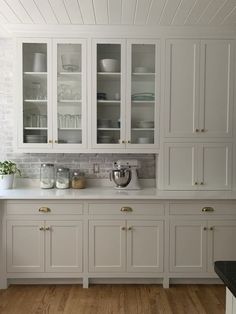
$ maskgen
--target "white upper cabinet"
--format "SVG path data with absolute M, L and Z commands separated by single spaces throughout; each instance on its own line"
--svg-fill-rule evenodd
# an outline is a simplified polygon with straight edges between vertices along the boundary
M 53 149 L 64 150 L 66 147 L 72 149 L 85 148 L 87 144 L 86 127 L 87 116 L 86 107 L 86 41 L 77 39 L 63 40 L 57 39 L 53 40 L 41 39 L 20 39 L 18 42 L 18 51 L 20 58 L 18 69 L 19 87 L 17 86 L 19 105 L 17 109 L 17 118 L 18 130 L 17 135 L 18 147 L 31 151 L 42 150 L 49 151 Z
M 115 39 L 103 40 L 93 40 L 92 57 L 93 55 L 92 90 L 93 94 L 92 103 L 92 148 L 119 148 L 123 149 L 130 148 L 144 148 L 156 149 L 158 144 L 158 114 L 157 105 L 159 102 L 159 78 L 160 76 L 158 60 L 159 56 L 157 41 L 149 40 L 119 40 Z
M 166 45 L 166 53 L 167 57 L 166 64 L 166 89 L 165 136 L 170 137 L 194 137 L 198 138 L 211 137 L 228 137 L 232 135 L 232 118 L 233 96 L 233 42 L 230 40 L 184 40 L 167 40 Z
M 66 40 L 62 40 L 54 40 L 53 43 L 53 84 L 54 108 L 53 123 L 54 129 L 53 131 L 54 147 L 67 148 L 86 147 L 86 107 L 86 50 L 86 41 L 74 39 Z
M 18 146 L 21 148 L 25 147 L 38 148 L 50 148 L 51 145 L 50 140 L 52 137 L 52 107 L 51 80 L 51 72 L 50 68 L 51 64 L 51 41 L 43 39 L 36 40 L 32 39 L 27 39 L 18 42 L 19 61 L 17 65 L 18 67 L 17 98 L 19 99 L 16 118 L 18 129 L 17 136 Z
M 199 143 L 195 144 L 189 143 L 166 143 L 164 146 L 165 161 L 164 168 L 164 188 L 172 190 L 226 190 L 231 188 L 232 156 L 232 144 L 228 143 L 205 143 L 201 144 Z

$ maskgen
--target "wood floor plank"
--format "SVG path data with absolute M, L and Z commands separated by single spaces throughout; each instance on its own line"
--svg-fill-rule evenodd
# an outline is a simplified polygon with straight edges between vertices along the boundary
M 170 289 L 164 289 L 159 285 L 93 285 L 88 289 L 84 289 L 78 285 L 15 285 L 6 290 L 0 291 L 0 314 L 101 314 L 200 314 L 221 314 L 225 313 L 225 287 L 222 285 L 172 285 Z

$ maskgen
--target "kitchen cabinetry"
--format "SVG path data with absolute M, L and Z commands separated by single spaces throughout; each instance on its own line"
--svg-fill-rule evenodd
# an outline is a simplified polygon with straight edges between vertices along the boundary
M 190 190 L 200 189 L 201 190 L 222 190 L 231 188 L 232 157 L 232 143 L 166 143 L 164 145 L 165 162 L 164 169 L 164 185 L 165 189 Z
M 95 272 L 150 272 L 163 272 L 163 243 L 164 239 L 163 234 L 163 221 L 143 221 L 121 220 L 110 221 L 108 220 L 97 221 L 94 220 L 89 222 L 89 244 L 90 248 L 89 253 L 90 271 Z
M 193 137 L 197 138 L 214 137 L 228 137 L 232 136 L 233 81 L 233 71 L 234 45 L 232 40 L 175 40 L 169 39 L 166 43 L 166 53 L 167 57 L 166 64 L 166 88 L 165 137 Z
M 9 220 L 7 224 L 7 236 L 8 240 L 7 245 L 7 272 L 14 272 L 33 273 L 38 272 L 82 272 L 82 221 L 38 221 L 16 220 Z
M 93 82 L 92 116 L 93 118 L 92 141 L 93 148 L 157 148 L 158 143 L 159 115 L 158 111 L 159 99 L 159 82 L 160 78 L 159 63 L 159 46 L 157 41 L 149 40 L 101 40 L 93 40 Z
M 97 218 L 89 220 L 89 270 L 92 272 L 117 273 L 156 273 L 163 272 L 164 248 L 164 223 L 160 216 L 164 215 L 164 208 L 162 203 L 130 203 L 126 204 L 120 203 L 98 203 L 89 205 L 89 214 Z
M 71 149 L 86 147 L 86 118 L 87 120 L 86 105 L 86 44 L 85 40 L 64 40 L 24 39 L 18 41 L 18 52 L 20 55 L 19 70 L 18 68 L 20 86 L 19 91 L 20 106 L 18 114 L 18 148 L 29 148 L 33 151 L 38 148 L 52 150 L 52 148 L 59 148 L 63 149 L 67 147 Z
M 218 260 L 236 260 L 236 252 L 233 248 L 236 234 L 236 222 L 235 215 L 227 218 L 227 214 L 233 213 L 232 209 L 230 205 L 219 205 L 215 213 L 215 205 L 210 206 L 206 206 L 198 204 L 174 204 L 170 205 L 172 217 L 171 215 L 170 228 L 170 272 L 193 273 L 210 273 L 214 274 L 214 262 Z M 188 215 L 196 215 L 190 219 Z M 219 214 L 224 215 L 223 217 Z
M 83 244 L 83 225 L 82 221 L 83 205 L 75 202 L 65 203 L 64 201 L 58 202 L 47 201 L 46 204 L 42 201 L 29 201 L 25 202 L 13 201 L 7 204 L 6 212 L 7 218 L 6 222 L 7 244 L 7 271 L 10 273 L 36 273 L 40 272 L 57 273 L 69 273 L 82 272 Z

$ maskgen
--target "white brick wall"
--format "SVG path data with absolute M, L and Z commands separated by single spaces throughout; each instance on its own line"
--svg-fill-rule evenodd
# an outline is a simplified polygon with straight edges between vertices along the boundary
M 13 40 L 7 39 L 0 39 L 0 160 L 9 159 L 15 161 L 22 172 L 23 177 L 32 178 L 38 178 L 39 176 L 40 164 L 46 162 L 54 163 L 56 166 L 59 165 L 67 166 L 71 169 L 79 169 L 83 170 L 88 178 L 107 178 L 113 162 L 118 159 L 131 158 L 135 158 L 139 160 L 141 164 L 141 168 L 139 171 L 139 178 L 155 178 L 155 154 L 134 154 L 136 155 L 120 154 L 18 154 L 14 153 L 13 141 L 14 131 L 14 123 L 13 112 L 14 108 L 13 97 L 13 55 L 14 44 Z M 97 175 L 93 171 L 93 164 L 99 164 L 100 171 Z

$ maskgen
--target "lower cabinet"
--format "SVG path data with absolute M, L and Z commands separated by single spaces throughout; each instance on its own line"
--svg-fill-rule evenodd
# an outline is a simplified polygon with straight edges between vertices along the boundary
M 175 220 L 170 222 L 170 272 L 177 272 L 189 273 L 202 272 L 210 272 L 214 273 L 214 261 L 221 260 L 236 260 L 236 251 L 235 247 L 236 231 L 236 220 L 199 220 L 182 218 L 181 220 Z
M 82 221 L 47 221 L 41 220 L 37 221 L 19 220 L 7 220 L 7 272 L 22 272 L 26 273 L 45 272 L 82 272 L 82 254 L 83 250 L 82 235 Z
M 163 272 L 163 258 L 164 234 L 163 221 L 152 220 L 154 221 L 124 220 L 91 220 L 89 223 L 89 272 L 104 272 L 108 273 L 113 272 L 138 272 L 143 273 L 150 272 Z

